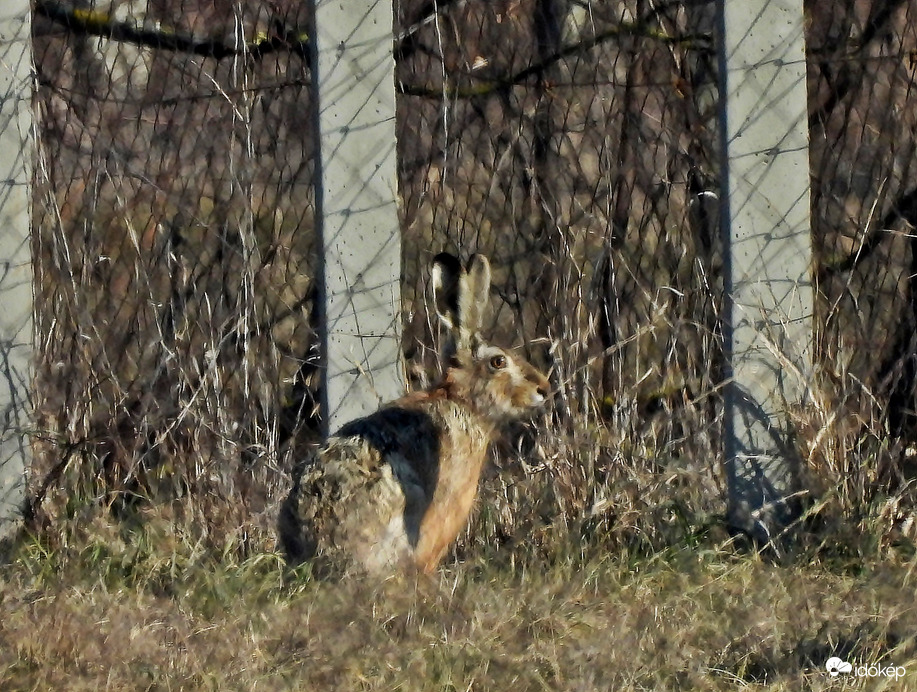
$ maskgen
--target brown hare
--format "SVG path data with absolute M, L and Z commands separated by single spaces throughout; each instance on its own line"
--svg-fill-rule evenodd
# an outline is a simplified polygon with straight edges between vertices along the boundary
M 447 366 L 441 382 L 427 391 L 413 393 L 385 405 L 373 414 L 346 424 L 324 444 L 303 471 L 286 502 L 281 522 L 281 536 L 292 560 L 314 559 L 339 568 L 351 566 L 372 574 L 413 567 L 427 574 L 434 571 L 467 522 L 491 439 L 501 422 L 521 417 L 543 404 L 548 397 L 549 383 L 545 376 L 522 358 L 483 342 L 478 334 L 490 287 L 490 265 L 483 255 L 473 255 L 466 270 L 457 258 L 443 252 L 434 259 L 432 278 L 437 314 L 450 335 L 444 355 Z

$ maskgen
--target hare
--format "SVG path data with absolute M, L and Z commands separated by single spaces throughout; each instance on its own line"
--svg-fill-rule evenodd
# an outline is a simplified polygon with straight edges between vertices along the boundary
M 327 565 L 356 566 L 359 571 L 375 574 L 413 567 L 427 574 L 433 572 L 468 521 L 488 447 L 502 421 L 522 417 L 547 402 L 549 380 L 524 359 L 482 341 L 478 333 L 490 289 L 490 266 L 485 256 L 473 255 L 465 269 L 456 257 L 443 252 L 434 259 L 432 279 L 437 315 L 449 332 L 448 344 L 443 354 L 447 366 L 442 380 L 430 390 L 412 393 L 387 404 L 369 416 L 347 423 L 323 445 L 301 474 L 285 504 L 280 534 L 293 561 L 317 558 Z

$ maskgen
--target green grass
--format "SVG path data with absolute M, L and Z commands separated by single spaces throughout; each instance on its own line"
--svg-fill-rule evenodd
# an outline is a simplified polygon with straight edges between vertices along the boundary
M 259 552 L 229 536 L 222 545 L 195 534 L 192 524 L 149 521 L 125 529 L 100 514 L 81 531 L 50 543 L 32 537 L 15 544 L 0 571 L 0 690 L 686 690 L 917 689 L 917 560 L 892 553 L 850 551 L 841 557 L 803 550 L 779 565 L 733 549 L 727 541 L 703 540 L 650 555 L 622 552 L 607 555 L 600 544 L 560 546 L 548 560 L 542 552 L 508 560 L 504 549 L 471 549 L 464 564 L 446 564 L 433 579 L 402 577 L 381 581 L 318 582 L 310 578 L 307 566 L 292 574 L 266 543 Z M 904 666 L 904 679 L 828 677 L 823 662 L 834 654 L 858 665 Z

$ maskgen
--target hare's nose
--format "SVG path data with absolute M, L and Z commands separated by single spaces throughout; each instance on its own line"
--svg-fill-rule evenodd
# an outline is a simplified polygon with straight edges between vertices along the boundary
M 544 400 L 548 400 L 549 390 L 548 385 L 544 384 L 537 387 L 537 392 Z

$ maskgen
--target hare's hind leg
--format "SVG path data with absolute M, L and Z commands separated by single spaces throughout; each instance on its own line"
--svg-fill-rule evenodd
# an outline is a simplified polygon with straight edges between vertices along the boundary
M 352 561 L 371 574 L 383 573 L 410 562 L 415 542 L 406 527 L 407 508 L 412 504 L 411 487 L 398 477 L 390 464 L 376 458 L 375 463 L 361 464 L 357 471 L 349 463 L 345 469 L 333 463 L 331 471 L 339 478 L 339 492 L 334 503 L 337 520 L 328 539 L 329 548 L 346 553 Z M 375 454 L 375 450 L 368 448 L 367 453 Z

